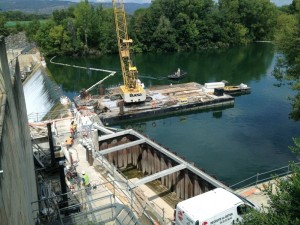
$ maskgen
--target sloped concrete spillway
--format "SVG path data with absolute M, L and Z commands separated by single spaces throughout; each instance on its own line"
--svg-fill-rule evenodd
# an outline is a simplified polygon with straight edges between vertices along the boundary
M 62 94 L 62 92 L 58 85 L 53 81 L 46 75 L 44 73 L 42 69 L 39 69 L 24 83 L 23 88 L 24 92 L 27 111 L 30 120 L 34 118 L 34 121 L 39 121 L 44 117 L 36 115 L 44 115 L 50 111 L 51 109 L 59 99 Z

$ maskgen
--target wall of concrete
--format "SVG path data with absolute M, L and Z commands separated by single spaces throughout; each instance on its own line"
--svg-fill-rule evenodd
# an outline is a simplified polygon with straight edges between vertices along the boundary
M 110 163 L 114 164 L 117 168 L 126 168 L 130 164 L 136 166 L 138 170 L 142 171 L 145 176 L 151 175 L 179 164 L 168 157 L 152 147 L 147 144 L 138 145 L 115 152 L 109 153 L 106 156 L 106 157 Z M 176 193 L 177 197 L 183 199 L 187 199 L 200 194 L 206 192 L 215 188 L 215 187 L 200 177 L 186 169 L 160 178 L 160 183 L 170 190 Z M 130 142 L 134 140 L 132 136 L 124 136 L 103 141 L 99 143 L 99 151 L 104 150 L 112 147 Z
M 30 133 L 28 125 L 27 115 L 22 84 L 21 82 L 20 71 L 18 61 L 16 64 L 15 80 L 10 76 L 5 47 L 4 38 L 0 37 L 0 93 L 1 99 L 5 99 L 0 109 L 0 156 L 0 170 L 4 170 L 0 177 L 0 223 L 7 225 L 29 225 L 34 224 L 31 202 L 36 201 L 37 197 L 36 181 L 35 176 Z

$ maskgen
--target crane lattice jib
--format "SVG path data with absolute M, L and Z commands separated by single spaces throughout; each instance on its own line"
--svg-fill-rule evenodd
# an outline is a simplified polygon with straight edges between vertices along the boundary
M 127 29 L 126 17 L 123 0 L 112 0 L 114 12 L 115 20 L 115 24 L 118 42 L 119 53 L 120 59 L 123 78 L 124 82 L 124 86 L 129 89 L 132 90 L 136 89 L 138 76 L 138 72 L 136 67 L 132 65 L 132 63 L 130 53 L 130 44 L 132 43 L 132 39 L 129 39 Z

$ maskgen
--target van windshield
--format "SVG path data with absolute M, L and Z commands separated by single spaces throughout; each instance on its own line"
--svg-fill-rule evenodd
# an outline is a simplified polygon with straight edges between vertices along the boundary
M 233 194 L 235 195 L 243 201 L 243 202 L 248 204 L 254 208 L 256 207 L 254 204 L 245 198 L 241 196 L 234 193 Z

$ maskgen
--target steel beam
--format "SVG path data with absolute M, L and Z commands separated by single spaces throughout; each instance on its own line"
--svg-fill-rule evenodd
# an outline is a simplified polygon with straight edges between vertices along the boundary
M 106 134 L 112 134 L 116 133 L 108 129 L 103 126 L 98 125 L 100 124 L 94 123 L 93 122 L 93 127 L 105 133 Z
M 130 134 L 131 130 L 124 130 L 126 131 L 122 131 L 115 133 L 109 134 L 100 136 L 99 139 L 99 141 L 103 141 L 114 138 L 128 134 Z
M 142 138 L 146 139 L 146 143 L 151 146 L 156 150 L 157 150 L 170 158 L 176 162 L 180 164 L 185 164 L 187 169 L 189 170 L 200 177 L 205 180 L 212 185 L 216 187 L 220 187 L 224 188 L 228 190 L 232 190 L 229 187 L 219 181 L 207 174 L 202 171 L 194 166 L 192 164 L 188 163 L 179 157 L 154 142 L 135 131 L 131 129 L 130 132 L 130 134 L 138 138 Z
M 157 179 L 168 175 L 173 173 L 177 172 L 186 168 L 186 166 L 185 164 L 181 164 L 176 166 L 159 172 L 143 178 L 132 184 L 131 188 L 134 188 L 138 186 L 152 181 Z
M 109 148 L 104 150 L 100 150 L 98 153 L 98 154 L 103 155 L 114 152 L 125 149 L 126 148 L 132 147 L 136 145 L 138 145 L 144 143 L 145 143 L 146 140 L 145 139 L 141 139 L 139 140 L 123 144 Z
M 188 163 L 179 157 L 149 139 L 145 137 L 139 133 L 131 129 L 123 131 L 122 131 L 112 134 L 104 135 L 100 137 L 99 136 L 99 141 L 103 141 L 125 135 L 129 134 L 141 139 L 138 141 L 127 143 L 123 145 L 117 146 L 104 150 L 97 152 L 97 154 L 101 154 L 101 155 L 120 150 L 128 147 L 132 147 L 132 146 L 143 143 L 147 143 L 148 145 L 153 147 L 156 150 L 167 156 L 176 162 L 181 165 L 182 164 L 186 166 L 186 169 L 190 170 L 193 173 L 205 180 L 212 185 L 216 187 L 220 187 L 224 188 L 228 190 L 232 190 L 229 187 L 202 171 L 196 167 L 189 163 Z M 131 146 L 130 143 L 134 143 Z M 150 177 L 154 175 L 156 174 L 149 176 Z M 141 142 L 139 143 L 139 141 L 143 141 Z M 156 178 L 157 179 L 160 177 Z

